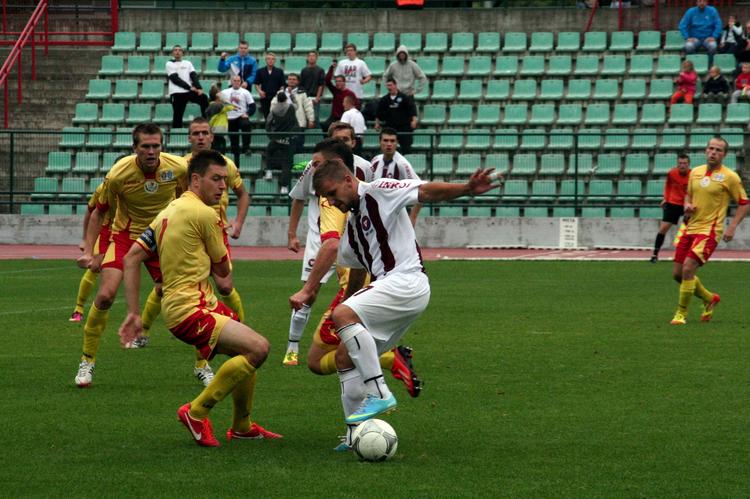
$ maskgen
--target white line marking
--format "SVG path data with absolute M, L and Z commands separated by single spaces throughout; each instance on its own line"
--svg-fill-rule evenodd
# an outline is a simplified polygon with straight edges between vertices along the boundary
M 72 270 L 79 268 L 74 265 L 70 266 L 66 266 L 50 267 L 42 268 L 28 269 L 8 270 L 0 271 L 0 274 L 8 274 L 27 273 L 47 271 L 54 270 L 69 270 L 74 269 Z

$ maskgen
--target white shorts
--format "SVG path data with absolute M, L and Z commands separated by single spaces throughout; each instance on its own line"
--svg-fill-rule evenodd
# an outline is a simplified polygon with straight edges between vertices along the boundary
M 308 236 L 306 240 L 304 255 L 301 278 L 302 281 L 307 281 L 312 269 L 319 250 L 321 246 L 320 235 L 316 233 L 308 232 Z M 326 283 L 335 271 L 336 266 L 335 262 L 321 280 L 321 283 Z
M 421 315 L 428 305 L 430 296 L 430 288 L 428 276 L 422 272 L 392 274 L 373 282 L 343 302 L 355 312 L 376 342 L 379 354 L 385 353 L 395 347 L 412 323 Z

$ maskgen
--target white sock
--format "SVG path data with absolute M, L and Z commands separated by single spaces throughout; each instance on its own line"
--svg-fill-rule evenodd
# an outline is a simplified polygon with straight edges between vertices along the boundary
M 290 322 L 287 351 L 291 351 L 298 352 L 300 339 L 301 339 L 310 316 L 311 306 L 304 304 L 301 309 L 292 311 Z
M 390 398 L 391 394 L 384 380 L 375 341 L 363 325 L 359 323 L 352 323 L 338 330 L 341 340 L 345 345 L 349 355 L 364 383 L 366 393 L 375 395 L 382 399 Z
M 343 371 L 338 371 L 341 388 L 341 399 L 345 417 L 349 416 L 359 407 L 365 396 L 365 387 L 359 372 L 355 369 L 348 369 Z

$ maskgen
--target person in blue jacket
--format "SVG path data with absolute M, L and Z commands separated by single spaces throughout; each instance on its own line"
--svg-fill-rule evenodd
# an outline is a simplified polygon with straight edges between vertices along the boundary
M 257 69 L 257 62 L 255 58 L 248 54 L 249 46 L 247 41 L 240 40 L 237 53 L 229 58 L 227 52 L 222 52 L 218 65 L 218 71 L 223 73 L 230 71 L 229 77 L 239 75 L 242 82 L 241 88 L 250 89 L 255 80 Z
M 708 65 L 711 66 L 713 62 L 713 57 L 717 49 L 717 41 L 721 35 L 723 27 L 720 17 L 716 8 L 712 6 L 707 6 L 707 0 L 696 0 L 696 6 L 688 9 L 679 24 L 679 29 L 682 35 L 685 39 L 685 50 L 686 54 L 693 54 L 701 47 L 705 48 L 708 54 Z

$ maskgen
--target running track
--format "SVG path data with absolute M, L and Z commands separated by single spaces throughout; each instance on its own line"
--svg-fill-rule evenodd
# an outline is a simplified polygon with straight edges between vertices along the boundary
M 481 248 L 477 249 L 459 248 L 424 248 L 421 253 L 426 260 L 543 260 L 621 260 L 648 260 L 651 251 L 647 249 L 608 249 L 586 250 L 532 249 L 497 249 Z M 76 246 L 10 245 L 0 245 L 0 260 L 19 259 L 74 259 L 81 253 Z M 232 255 L 234 260 L 298 260 L 302 258 L 302 253 L 295 254 L 282 247 L 232 247 Z M 750 261 L 750 251 L 718 249 L 711 261 Z M 660 255 L 662 261 L 671 259 L 672 250 L 663 250 Z

